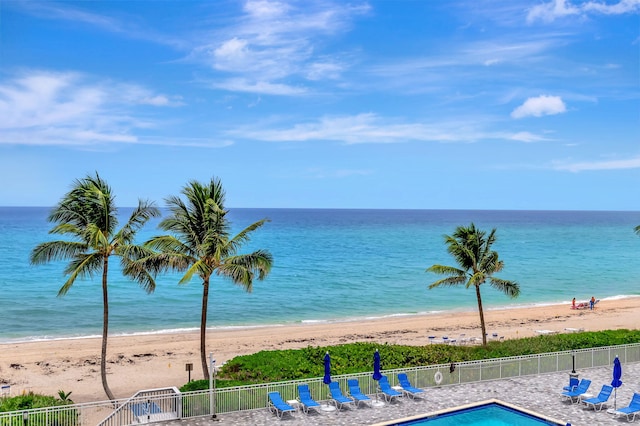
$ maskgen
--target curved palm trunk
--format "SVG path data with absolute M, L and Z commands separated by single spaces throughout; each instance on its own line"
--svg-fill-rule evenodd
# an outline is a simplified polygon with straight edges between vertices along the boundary
M 482 337 L 483 346 L 486 346 L 487 342 L 486 338 L 487 338 L 486 328 L 485 324 L 481 297 L 480 288 L 479 284 L 475 286 L 477 299 L 480 318 Z
M 101 376 L 103 388 L 107 396 L 111 400 L 116 400 L 108 385 L 107 381 L 106 370 L 107 348 L 108 324 L 108 296 L 107 283 L 108 261 L 108 257 L 105 256 L 103 264 L 102 289 L 103 291 L 103 329 L 102 338 L 101 361 Z
M 203 282 L 203 289 L 202 308 L 201 315 L 200 338 L 200 348 L 203 376 L 204 380 L 209 378 L 209 372 L 206 353 L 206 335 L 207 313 L 208 302 L 209 282 L 209 277 L 206 277 Z

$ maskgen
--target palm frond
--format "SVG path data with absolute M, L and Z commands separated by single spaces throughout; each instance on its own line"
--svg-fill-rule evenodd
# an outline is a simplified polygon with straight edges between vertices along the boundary
M 153 202 L 139 200 L 138 205 L 131 214 L 127 222 L 115 236 L 114 240 L 120 241 L 124 244 L 132 244 L 136 233 L 153 217 L 157 217 L 160 215 L 160 211 Z
M 229 241 L 228 245 L 230 254 L 235 254 L 243 244 L 249 242 L 251 237 L 251 233 L 256 230 L 263 226 L 265 223 L 270 222 L 270 219 L 265 218 L 254 223 L 248 226 L 237 234 Z
M 172 235 L 166 235 L 162 236 L 156 236 L 144 243 L 144 246 L 150 249 L 158 251 L 162 253 L 167 253 L 182 254 L 191 257 L 195 259 L 199 253 L 196 251 L 189 245 Z
M 211 267 L 206 264 L 203 260 L 197 260 L 187 268 L 185 273 L 180 280 L 178 284 L 186 284 L 191 281 L 194 275 L 197 275 L 201 277 L 209 277 L 213 272 Z
M 186 255 L 178 253 L 155 253 L 139 259 L 135 261 L 154 274 L 170 271 L 173 272 L 185 272 L 195 261 L 195 259 Z
M 465 271 L 461 269 L 450 266 L 440 265 L 434 265 L 426 269 L 426 272 L 430 272 L 442 275 L 459 276 L 465 276 Z
M 101 272 L 104 264 L 104 256 L 99 253 L 78 254 L 65 268 L 64 273 L 69 276 L 68 280 L 63 284 L 58 293 L 58 296 L 62 296 L 66 294 L 78 277 L 87 277 L 91 278 L 95 274 Z
M 84 242 L 56 241 L 51 241 L 40 244 L 33 249 L 30 255 L 30 264 L 37 265 L 48 263 L 54 261 L 72 259 L 79 254 L 85 252 L 88 247 Z
M 468 282 L 466 283 L 466 287 L 468 288 L 472 286 L 478 286 L 486 282 L 487 277 L 484 271 L 480 270 L 479 270 L 470 276 Z
M 77 238 L 82 239 L 83 235 L 83 229 L 74 224 L 68 223 L 62 223 L 55 226 L 49 231 L 49 234 L 58 234 L 63 235 L 70 234 L 77 237 Z
M 135 281 L 149 294 L 154 291 L 156 286 L 155 279 L 143 263 L 138 262 L 125 258 L 121 258 L 122 271 L 123 275 L 131 278 Z
M 452 276 L 437 281 L 429 285 L 428 288 L 430 289 L 442 286 L 457 286 L 465 284 L 466 280 L 466 276 Z
M 518 283 L 513 281 L 501 279 L 495 277 L 491 277 L 490 280 L 491 286 L 512 298 L 518 297 L 520 293 L 520 288 Z
M 110 249 L 111 243 L 108 238 L 110 237 L 97 225 L 93 223 L 91 223 L 86 226 L 84 238 L 92 249 L 100 252 L 104 254 L 108 253 Z

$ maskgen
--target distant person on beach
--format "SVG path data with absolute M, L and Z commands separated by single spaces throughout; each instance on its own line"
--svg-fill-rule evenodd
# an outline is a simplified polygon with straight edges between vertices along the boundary
M 576 309 L 576 299 L 575 296 L 572 300 L 572 309 Z
M 594 296 L 592 296 L 592 297 L 589 303 L 590 303 L 590 309 L 593 310 L 594 308 L 594 307 L 596 300 Z

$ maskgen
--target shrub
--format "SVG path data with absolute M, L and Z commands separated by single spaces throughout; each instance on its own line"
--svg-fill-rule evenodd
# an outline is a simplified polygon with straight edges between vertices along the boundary
M 17 396 L 0 398 L 0 412 L 20 411 L 39 408 L 63 406 L 73 404 L 73 401 L 68 398 L 70 394 L 59 390 L 60 398 L 45 395 L 35 394 L 31 392 Z M 65 425 L 74 425 L 79 424 L 78 419 L 79 413 L 74 409 L 57 412 L 45 413 L 35 413 L 30 416 L 30 423 L 37 424 L 45 424 L 56 425 L 60 424 Z M 20 418 L 16 424 L 16 419 L 7 419 L 1 424 L 6 425 L 21 424 L 23 418 Z
M 382 369 L 408 368 L 436 364 L 441 364 L 571 350 L 576 349 L 609 346 L 640 342 L 640 330 L 607 330 L 607 331 L 549 335 L 507 340 L 498 342 L 490 342 L 485 346 L 461 346 L 440 344 L 420 346 L 410 346 L 369 343 L 356 343 L 325 347 L 308 347 L 301 349 L 262 351 L 254 354 L 235 357 L 222 366 L 217 379 L 217 387 L 224 387 L 322 377 L 324 373 L 323 356 L 328 351 L 331 356 L 332 374 L 337 375 L 373 371 L 373 354 L 376 349 L 381 353 Z M 190 382 L 181 389 L 195 390 L 208 389 L 209 385 L 208 380 Z

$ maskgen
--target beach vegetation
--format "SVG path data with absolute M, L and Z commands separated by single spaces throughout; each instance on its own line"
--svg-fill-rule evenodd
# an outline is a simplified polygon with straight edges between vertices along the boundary
M 68 393 L 66 399 L 58 398 L 53 396 L 37 394 L 29 392 L 17 396 L 0 398 L 0 412 L 9 412 L 22 411 L 41 408 L 62 406 L 75 404 L 68 397 Z M 60 411 L 52 410 L 48 412 L 34 412 L 28 414 L 28 424 L 73 425 L 80 424 L 79 419 L 79 412 L 75 409 L 67 409 Z M 21 415 L 17 421 L 8 419 L 0 423 L 2 425 L 21 425 L 24 420 Z
M 202 280 L 202 295 L 200 333 L 200 352 L 203 375 L 206 379 L 209 375 L 206 345 L 207 316 L 211 279 L 214 273 L 231 281 L 248 292 L 252 290 L 254 279 L 263 280 L 270 272 L 273 260 L 269 251 L 259 249 L 247 254 L 239 254 L 242 245 L 250 240 L 251 234 L 267 222 L 266 218 L 251 224 L 235 235 L 230 232 L 231 225 L 227 217 L 228 211 L 225 207 L 225 192 L 220 179 L 214 177 L 206 185 L 196 181 L 189 182 L 182 190 L 183 199 L 179 196 L 172 196 L 166 199 L 170 215 L 162 220 L 158 227 L 171 234 L 152 238 L 146 242 L 147 247 L 157 252 L 144 260 L 145 266 L 157 272 L 184 272 L 178 284 L 187 284 L 196 275 Z
M 63 390 L 59 390 L 58 393 L 59 399 L 64 402 L 68 402 L 73 403 L 73 402 L 70 398 L 70 396 L 72 392 L 66 392 Z
M 369 343 L 364 342 L 322 347 L 310 347 L 296 349 L 261 351 L 254 354 L 235 357 L 222 366 L 217 377 L 216 386 L 220 388 L 234 386 L 315 378 L 324 376 L 323 356 L 328 351 L 331 356 L 331 375 L 373 372 L 373 353 L 378 349 L 381 359 L 382 369 L 386 370 L 417 367 L 518 356 L 531 355 L 589 348 L 611 346 L 640 342 L 640 330 L 614 330 L 547 335 L 500 341 L 491 341 L 486 345 L 462 345 L 430 344 L 423 346 L 415 346 Z M 209 380 L 190 381 L 180 391 L 208 390 Z
M 480 321 L 483 345 L 487 345 L 487 335 L 480 286 L 488 281 L 490 286 L 512 298 L 516 297 L 521 293 L 517 282 L 494 277 L 493 274 L 502 271 L 504 264 L 496 251 L 492 250 L 492 246 L 496 240 L 496 228 L 492 229 L 489 234 L 477 228 L 472 222 L 469 226 L 458 226 L 451 236 L 445 234 L 445 241 L 448 251 L 453 257 L 459 267 L 434 264 L 425 271 L 447 276 L 429 285 L 429 289 L 440 287 L 464 285 L 467 289 L 473 287 L 476 296 Z
M 74 181 L 71 189 L 52 210 L 47 220 L 56 224 L 48 233 L 62 235 L 69 239 L 48 241 L 38 245 L 31 251 L 30 262 L 34 265 L 44 264 L 54 261 L 69 261 L 63 273 L 68 277 L 58 292 L 58 296 L 63 296 L 68 293 L 78 278 L 91 278 L 95 275 L 101 276 L 103 315 L 101 358 L 101 377 L 104 390 L 109 400 L 115 400 L 114 396 L 108 385 L 106 370 L 108 326 L 109 322 L 108 274 L 111 257 L 119 258 L 123 275 L 137 282 L 148 294 L 155 289 L 154 277 L 136 261 L 148 255 L 148 251 L 141 246 L 134 244 L 135 235 L 149 219 L 160 215 L 159 210 L 150 202 L 140 200 L 123 227 L 118 230 L 118 219 L 115 198 L 109 185 L 97 174 Z

